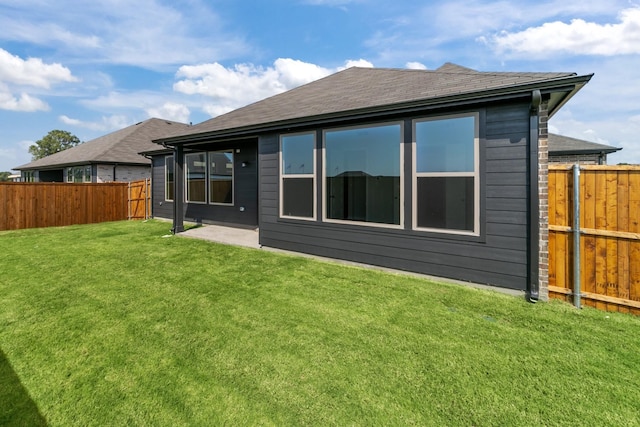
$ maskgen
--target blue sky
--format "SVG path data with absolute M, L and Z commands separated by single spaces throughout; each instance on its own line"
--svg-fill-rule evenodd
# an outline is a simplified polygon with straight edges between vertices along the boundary
M 141 0 L 133 2 L 118 0 L 73 1 L 65 0 L 0 0 L 0 172 L 31 161 L 27 147 L 54 129 L 68 130 L 84 142 L 151 117 L 196 123 L 353 65 L 382 67 L 435 69 L 447 61 L 482 71 L 555 71 L 596 75 L 549 123 L 552 132 L 624 148 L 609 159 L 611 163 L 640 163 L 640 2 L 636 0 L 467 1 L 361 0 L 209 0 Z

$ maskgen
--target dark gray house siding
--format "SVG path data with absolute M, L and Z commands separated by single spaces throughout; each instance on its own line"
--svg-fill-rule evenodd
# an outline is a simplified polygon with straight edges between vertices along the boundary
M 480 113 L 480 237 L 415 231 L 411 229 L 412 208 L 411 167 L 412 119 L 428 117 L 427 114 L 405 118 L 404 152 L 405 182 L 404 229 L 390 229 L 372 226 L 286 219 L 279 218 L 279 133 L 260 137 L 260 241 L 262 245 L 300 252 L 481 283 L 487 283 L 513 289 L 525 290 L 527 283 L 527 232 L 528 228 L 527 197 L 529 189 L 527 181 L 529 118 L 530 103 L 499 105 L 469 111 Z M 317 150 L 321 148 L 322 132 L 317 132 Z M 322 170 L 322 156 L 317 156 L 317 171 Z M 321 181 L 316 179 L 317 194 L 322 195 Z M 322 200 L 318 200 L 318 218 L 322 217 Z
M 152 158 L 152 216 L 159 218 L 173 218 L 173 201 L 165 201 L 165 162 L 167 157 L 170 153 L 157 155 Z
M 191 147 L 186 153 L 215 151 L 232 149 L 234 153 L 234 198 L 233 205 L 229 206 L 201 203 L 184 203 L 184 218 L 190 221 L 210 223 L 223 223 L 233 225 L 251 227 L 258 227 L 258 179 L 257 142 L 256 138 L 247 140 L 213 144 L 204 143 L 196 147 Z M 165 159 L 172 153 L 168 153 L 153 156 L 153 217 L 173 218 L 174 202 L 165 200 Z

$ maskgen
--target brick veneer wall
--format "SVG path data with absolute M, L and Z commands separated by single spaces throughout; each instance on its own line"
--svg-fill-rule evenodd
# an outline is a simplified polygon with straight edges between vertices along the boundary
M 551 155 L 549 157 L 549 162 L 552 163 L 573 164 L 577 163 L 587 165 L 599 165 L 600 154 L 584 154 L 582 155 L 561 155 L 557 156 Z M 606 155 L 603 155 L 603 164 L 606 164 Z
M 115 181 L 122 182 L 128 182 L 141 180 L 151 178 L 151 170 L 150 166 L 142 166 L 116 165 L 116 177 Z M 97 182 L 110 182 L 114 181 L 113 177 L 114 165 L 98 165 L 97 170 Z
M 538 274 L 539 282 L 539 299 L 543 301 L 548 301 L 549 269 L 549 252 L 548 248 L 549 236 L 549 218 L 548 187 L 548 167 L 549 163 L 548 146 L 548 121 L 547 104 L 543 103 L 540 108 L 539 117 L 538 183 L 539 223 L 539 270 Z

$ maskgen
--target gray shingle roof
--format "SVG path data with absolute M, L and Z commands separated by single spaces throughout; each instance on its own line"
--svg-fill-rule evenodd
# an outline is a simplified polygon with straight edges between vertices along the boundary
M 581 154 L 598 154 L 603 152 L 607 154 L 621 150 L 621 148 L 614 147 L 609 145 L 601 144 L 574 138 L 551 133 L 549 133 L 548 139 L 549 149 L 549 153 L 552 155 Z
M 183 131 L 190 127 L 185 124 L 156 118 L 152 118 L 139 123 L 86 142 L 74 147 L 34 161 L 15 168 L 16 170 L 31 169 L 44 169 L 72 165 L 94 163 L 143 164 L 150 164 L 149 160 L 137 153 L 145 151 L 157 150 L 158 146 L 151 141 L 172 134 L 179 130 Z
M 471 98 L 492 92 L 520 87 L 525 88 L 529 85 L 564 81 L 576 77 L 576 73 L 486 72 L 482 72 L 448 63 L 435 70 L 415 70 L 353 67 L 288 91 L 235 110 L 193 126 L 174 140 L 185 140 L 184 136 L 202 133 L 213 133 L 245 128 L 258 127 L 270 124 L 280 124 L 338 115 L 344 116 L 364 111 L 381 110 L 418 102 L 428 102 L 467 95 Z M 592 76 L 582 76 L 583 85 Z

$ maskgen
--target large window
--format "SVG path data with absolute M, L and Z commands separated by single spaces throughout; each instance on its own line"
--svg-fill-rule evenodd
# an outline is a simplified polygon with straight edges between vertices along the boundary
M 325 220 L 350 221 L 394 225 L 402 225 L 402 195 L 401 191 L 402 127 L 399 123 L 386 125 L 330 130 L 324 132 L 325 159 L 324 163 L 325 195 L 326 206 L 325 213 Z
M 217 151 L 208 153 L 209 159 L 209 203 L 218 204 L 233 204 L 233 150 L 226 151 Z
M 85 166 L 81 166 L 71 167 L 67 168 L 67 174 L 66 181 L 72 183 L 81 183 L 86 182 L 91 183 L 91 165 L 87 165 Z
M 165 200 L 169 201 L 173 201 L 174 197 L 174 159 L 173 155 L 165 156 Z
M 281 163 L 280 200 L 281 216 L 286 217 L 308 218 L 315 219 L 315 183 L 314 179 L 315 173 L 315 140 L 314 133 L 307 133 L 303 134 L 287 135 L 281 137 Z
M 479 222 L 478 132 L 478 115 L 474 114 L 414 121 L 415 146 L 414 153 L 414 228 L 470 234 L 478 234 Z
M 206 170 L 207 168 L 206 153 L 190 153 L 185 155 L 186 173 L 186 198 L 187 202 L 204 203 L 206 202 Z
M 234 203 L 233 197 L 234 191 L 234 157 L 233 150 L 191 153 L 185 155 L 186 195 L 186 201 L 190 203 L 205 203 L 230 205 Z M 171 168 L 167 167 L 167 193 L 173 197 L 173 156 L 168 156 L 167 162 L 171 162 Z

